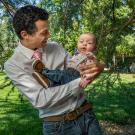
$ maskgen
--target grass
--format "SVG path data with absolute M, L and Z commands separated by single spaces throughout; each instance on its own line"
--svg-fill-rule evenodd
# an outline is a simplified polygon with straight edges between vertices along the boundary
M 42 123 L 40 119 L 38 117 L 38 111 L 33 108 L 25 98 L 23 102 L 20 102 L 20 100 L 18 97 L 19 94 L 17 90 L 15 89 L 16 90 L 9 95 L 7 102 L 5 98 L 11 88 L 11 86 L 5 88 L 4 89 L 0 89 L 0 126 L 0 135 L 42 135 Z M 3 73 L 0 73 L 0 84 L 2 83 L 4 75 Z
M 131 123 L 135 121 L 135 75 L 131 74 L 121 74 L 118 76 L 115 74 L 109 76 L 107 80 L 103 78 L 105 78 L 106 74 L 103 74 L 98 80 L 91 85 L 89 85 L 86 89 L 88 97 L 88 100 L 92 101 L 94 105 L 94 109 L 97 115 L 98 119 L 103 120 L 110 121 L 114 123 L 124 124 Z M 116 81 L 116 78 L 120 78 L 114 83 L 113 82 L 115 79 Z
M 92 101 L 94 105 L 94 110 L 99 120 L 111 121 L 112 122 L 125 124 L 128 123 L 135 121 L 135 76 L 132 74 L 120 74 L 120 77 L 115 74 L 108 76 L 108 74 L 103 74 L 94 82 L 86 88 L 86 92 L 88 96 L 88 100 Z M 19 94 L 17 90 L 16 90 L 9 95 L 7 102 L 5 97 L 6 97 L 8 93 L 11 89 L 11 86 L 9 86 L 5 88 L 0 90 L 0 135 L 42 135 L 42 123 L 40 119 L 38 117 L 38 111 L 33 108 L 30 103 L 25 98 L 23 102 L 22 103 L 18 97 Z M 4 73 L 0 73 L 0 83 L 1 85 L 4 81 L 3 77 L 5 77 Z M 113 83 L 114 79 L 115 81 L 117 76 L 118 77 L 120 81 L 120 82 Z

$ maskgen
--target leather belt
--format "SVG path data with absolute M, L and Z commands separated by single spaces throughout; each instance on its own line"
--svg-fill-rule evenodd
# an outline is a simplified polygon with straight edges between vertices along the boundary
M 51 121 L 49 122 L 53 121 L 51 122 L 61 121 L 70 120 L 74 120 L 79 117 L 79 116 L 85 112 L 90 109 L 92 109 L 92 104 L 88 103 L 86 103 L 84 104 L 78 108 L 71 112 L 60 115 L 55 116 L 51 116 L 43 118 L 43 121 Z

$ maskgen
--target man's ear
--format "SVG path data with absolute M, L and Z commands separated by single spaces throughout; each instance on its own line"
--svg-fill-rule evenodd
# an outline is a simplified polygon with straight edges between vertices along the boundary
M 29 34 L 25 31 L 21 31 L 20 36 L 21 34 L 22 39 L 23 39 L 27 40 L 29 36 Z

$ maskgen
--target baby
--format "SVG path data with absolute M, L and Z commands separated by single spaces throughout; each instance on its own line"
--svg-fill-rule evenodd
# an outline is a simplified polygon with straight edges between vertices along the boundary
M 96 58 L 94 54 L 93 53 L 95 52 L 96 48 L 96 38 L 94 34 L 90 33 L 85 33 L 81 34 L 78 40 L 77 45 L 77 50 L 75 54 L 72 58 L 66 59 L 65 63 L 65 67 L 67 67 L 63 70 L 55 69 L 56 70 L 51 70 L 45 67 L 45 65 L 39 60 L 35 60 L 33 63 L 33 67 L 34 71 L 32 75 L 38 82 L 46 88 L 54 86 L 62 85 L 71 81 L 78 78 L 81 77 L 80 85 L 83 89 L 84 88 L 87 86 L 88 82 L 93 81 L 91 80 L 87 80 L 88 76 L 87 75 L 83 76 L 82 75 L 80 76 L 80 65 L 86 65 L 92 63 L 94 63 L 96 60 Z

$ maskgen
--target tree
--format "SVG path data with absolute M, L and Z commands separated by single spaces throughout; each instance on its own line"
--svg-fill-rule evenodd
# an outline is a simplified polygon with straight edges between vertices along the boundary
M 1 10 L 0 35 L 0 51 L 2 52 L 0 56 L 1 58 L 0 64 L 3 64 L 6 59 L 12 54 L 12 51 L 15 46 L 17 39 L 12 29 L 11 22 L 12 17 L 11 17 L 16 9 L 22 6 L 29 4 L 35 5 L 41 7 L 45 9 L 51 14 L 49 19 L 50 23 L 51 39 L 59 42 L 69 51 L 73 54 L 77 39 L 79 35 L 83 32 L 93 32 L 97 36 L 98 46 L 97 55 L 98 59 L 105 61 L 107 67 L 111 63 L 113 63 L 113 60 L 116 56 L 131 55 L 135 56 L 134 44 L 135 38 L 134 34 L 135 30 L 135 1 L 131 0 L 85 0 L 41 0 L 43 1 L 35 0 L 0 0 L 2 3 L 0 6 Z M 110 78 L 106 81 L 111 80 Z M 4 31 L 4 35 L 3 32 L 1 32 Z M 12 46 L 12 48 L 9 47 Z

